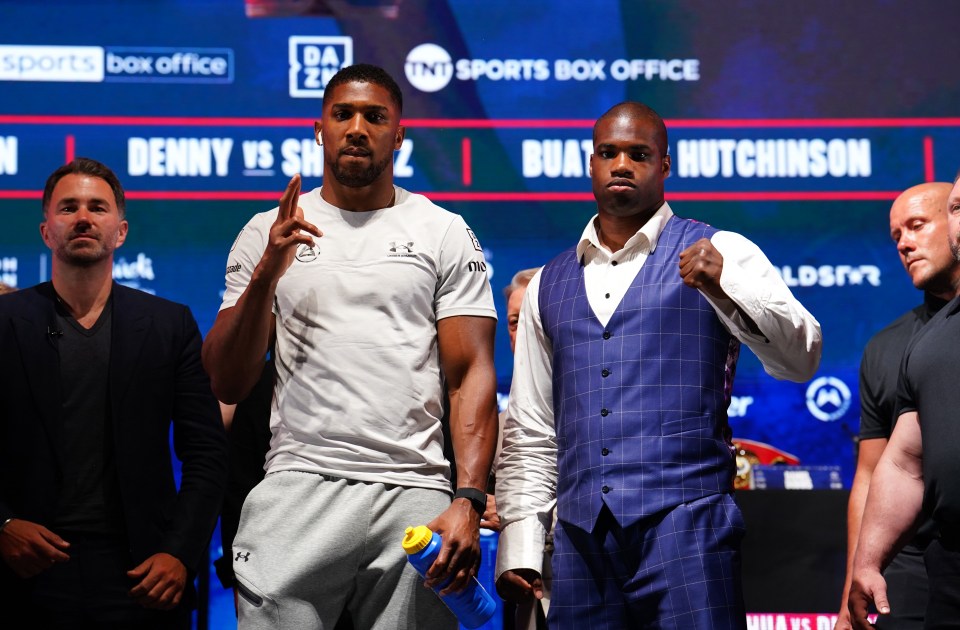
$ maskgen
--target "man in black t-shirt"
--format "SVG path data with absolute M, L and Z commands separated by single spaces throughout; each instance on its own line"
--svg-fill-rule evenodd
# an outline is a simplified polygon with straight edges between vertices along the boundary
M 41 235 L 51 252 L 51 281 L 0 296 L 0 603 L 6 628 L 10 619 L 22 619 L 25 626 L 48 629 L 85 628 L 189 629 L 196 598 L 192 580 L 205 559 L 227 478 L 227 444 L 217 405 L 201 363 L 201 337 L 189 308 L 113 282 L 113 256 L 127 236 L 124 192 L 115 174 L 104 164 L 80 157 L 50 174 L 43 193 Z M 172 426 L 174 448 L 182 466 L 180 488 L 176 487 L 169 437 Z
M 924 555 L 929 587 L 929 597 L 925 615 L 926 628 L 954 627 L 960 617 L 960 421 L 960 388 L 957 383 L 960 372 L 960 300 L 954 298 L 909 341 L 901 363 L 897 391 L 898 420 L 889 442 L 874 470 L 854 561 L 849 606 L 854 628 L 870 628 L 866 618 L 869 603 L 874 602 L 882 617 L 892 610 L 881 570 L 915 530 L 924 512 L 929 514 L 936 527 L 937 537 L 929 543 Z M 960 261 L 960 184 L 955 183 L 947 202 L 948 241 L 955 259 Z
M 948 242 L 946 207 L 952 185 L 948 183 L 925 183 L 909 188 L 896 198 L 890 210 L 890 233 L 902 262 L 915 287 L 924 292 L 924 302 L 903 315 L 876 334 L 866 345 L 860 368 L 861 417 L 857 466 L 849 499 L 847 525 L 848 541 L 846 581 L 835 630 L 847 630 L 851 627 L 847 601 L 851 576 L 850 569 L 857 544 L 864 506 L 872 473 L 888 441 L 896 420 L 896 389 L 900 360 L 911 337 L 953 296 L 954 288 L 960 281 L 960 265 L 952 255 Z M 923 564 L 923 551 L 930 538 L 930 525 L 925 525 L 884 572 L 891 595 L 891 614 L 878 619 L 877 629 L 922 630 L 927 597 L 926 574 Z

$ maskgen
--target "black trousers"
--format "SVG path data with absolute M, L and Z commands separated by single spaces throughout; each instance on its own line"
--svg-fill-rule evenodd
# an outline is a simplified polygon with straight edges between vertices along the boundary
M 30 580 L 32 584 L 22 619 L 30 619 L 25 626 L 30 628 L 120 630 L 132 629 L 163 630 L 187 630 L 191 628 L 192 615 L 189 607 L 182 605 L 171 611 L 148 610 L 140 606 L 130 597 L 129 592 L 136 582 L 125 574 L 134 567 L 127 549 L 126 541 L 110 537 L 67 534 L 63 537 L 70 542 L 69 561 L 57 564 Z
M 923 551 L 912 545 L 908 545 L 894 558 L 884 572 L 891 611 L 888 615 L 879 616 L 875 625 L 878 630 L 923 630 L 924 626 L 925 611 L 928 603 L 928 586 Z
M 932 541 L 927 548 L 924 557 L 927 572 L 930 594 L 926 612 L 925 628 L 931 630 L 960 629 L 960 542 L 955 538 L 944 538 Z

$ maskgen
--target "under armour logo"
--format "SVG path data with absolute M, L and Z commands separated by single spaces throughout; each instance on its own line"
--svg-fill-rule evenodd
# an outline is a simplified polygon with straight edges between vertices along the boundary
M 250 552 L 236 552 L 236 556 L 234 561 L 237 562 L 241 560 L 241 559 L 245 562 L 247 562 L 249 558 L 250 554 Z

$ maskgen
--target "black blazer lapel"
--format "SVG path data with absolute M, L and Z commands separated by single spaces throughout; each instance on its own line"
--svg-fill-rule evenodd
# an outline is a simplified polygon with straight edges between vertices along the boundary
M 114 283 L 109 379 L 111 408 L 114 418 L 124 417 L 120 405 L 136 373 L 143 345 L 151 326 L 152 318 L 150 314 L 141 308 L 131 290 Z M 115 423 L 114 430 L 118 428 Z
M 28 386 L 40 415 L 39 420 L 42 424 L 59 461 L 62 461 L 61 426 L 62 389 L 60 379 L 60 367 L 57 346 L 59 338 L 56 334 L 57 326 L 55 314 L 54 297 L 51 293 L 48 309 L 40 308 L 34 309 L 20 317 L 14 317 L 12 321 Z

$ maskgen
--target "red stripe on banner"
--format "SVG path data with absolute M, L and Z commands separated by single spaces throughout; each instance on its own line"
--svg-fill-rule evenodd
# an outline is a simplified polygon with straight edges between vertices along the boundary
M 65 164 L 71 162 L 75 157 L 75 136 L 71 134 L 67 134 L 65 138 Z
M 592 128 L 595 121 L 579 119 L 464 119 L 413 119 L 403 121 L 404 126 L 411 128 L 473 128 L 478 129 L 501 128 Z
M 865 127 L 955 127 L 960 126 L 960 118 L 854 118 L 846 119 L 836 118 L 814 119 L 772 119 L 664 120 L 668 128 L 700 128 L 704 127 L 735 128 L 795 128 L 840 127 L 848 128 Z
M 840 201 L 861 201 L 892 200 L 899 196 L 899 191 L 792 191 L 788 192 L 682 192 L 666 194 L 666 200 L 693 201 Z
M 174 117 L 139 116 L 80 116 L 26 115 L 0 115 L 0 124 L 72 125 L 137 126 L 179 126 L 240 127 L 278 127 L 313 126 L 314 119 L 276 118 L 238 118 Z
M 26 190 L 0 190 L 0 199 L 42 199 L 42 191 Z
M 895 199 L 899 195 L 899 191 L 837 191 L 833 192 L 679 192 L 665 195 L 668 201 L 715 201 L 748 202 L 777 201 L 887 201 Z M 479 202 L 594 202 L 593 193 L 561 192 L 554 193 L 544 192 L 428 192 L 422 194 L 434 201 Z M 278 201 L 278 192 L 248 191 L 127 191 L 126 196 L 130 199 L 153 200 L 239 201 L 252 200 Z M 12 190 L 0 190 L 0 199 L 40 199 L 42 191 Z
M 933 137 L 928 136 L 923 139 L 924 170 L 926 182 L 933 182 L 935 177 L 933 144 Z
M 462 182 L 464 186 L 469 187 L 472 183 L 472 172 L 471 145 L 470 138 L 463 138 L 461 143 L 462 165 Z
M 548 202 L 570 202 L 593 201 L 595 197 L 590 193 L 564 192 L 551 193 L 545 192 L 425 192 L 423 195 L 434 201 L 497 202 L 543 201 Z
M 254 127 L 312 127 L 315 119 L 303 118 L 202 117 L 110 116 L 18 115 L 0 115 L 0 124 L 76 125 Z M 919 117 L 915 118 L 735 119 L 678 119 L 665 121 L 668 127 L 679 128 L 801 128 L 834 127 L 850 128 L 863 127 L 960 127 L 960 117 Z M 594 121 L 582 119 L 457 119 L 425 118 L 402 120 L 402 125 L 412 128 L 592 128 Z
M 275 206 L 279 200 L 280 192 L 242 191 L 134 191 L 125 193 L 128 199 L 151 200 L 180 200 L 203 201 L 235 201 L 254 200 L 273 201 Z

